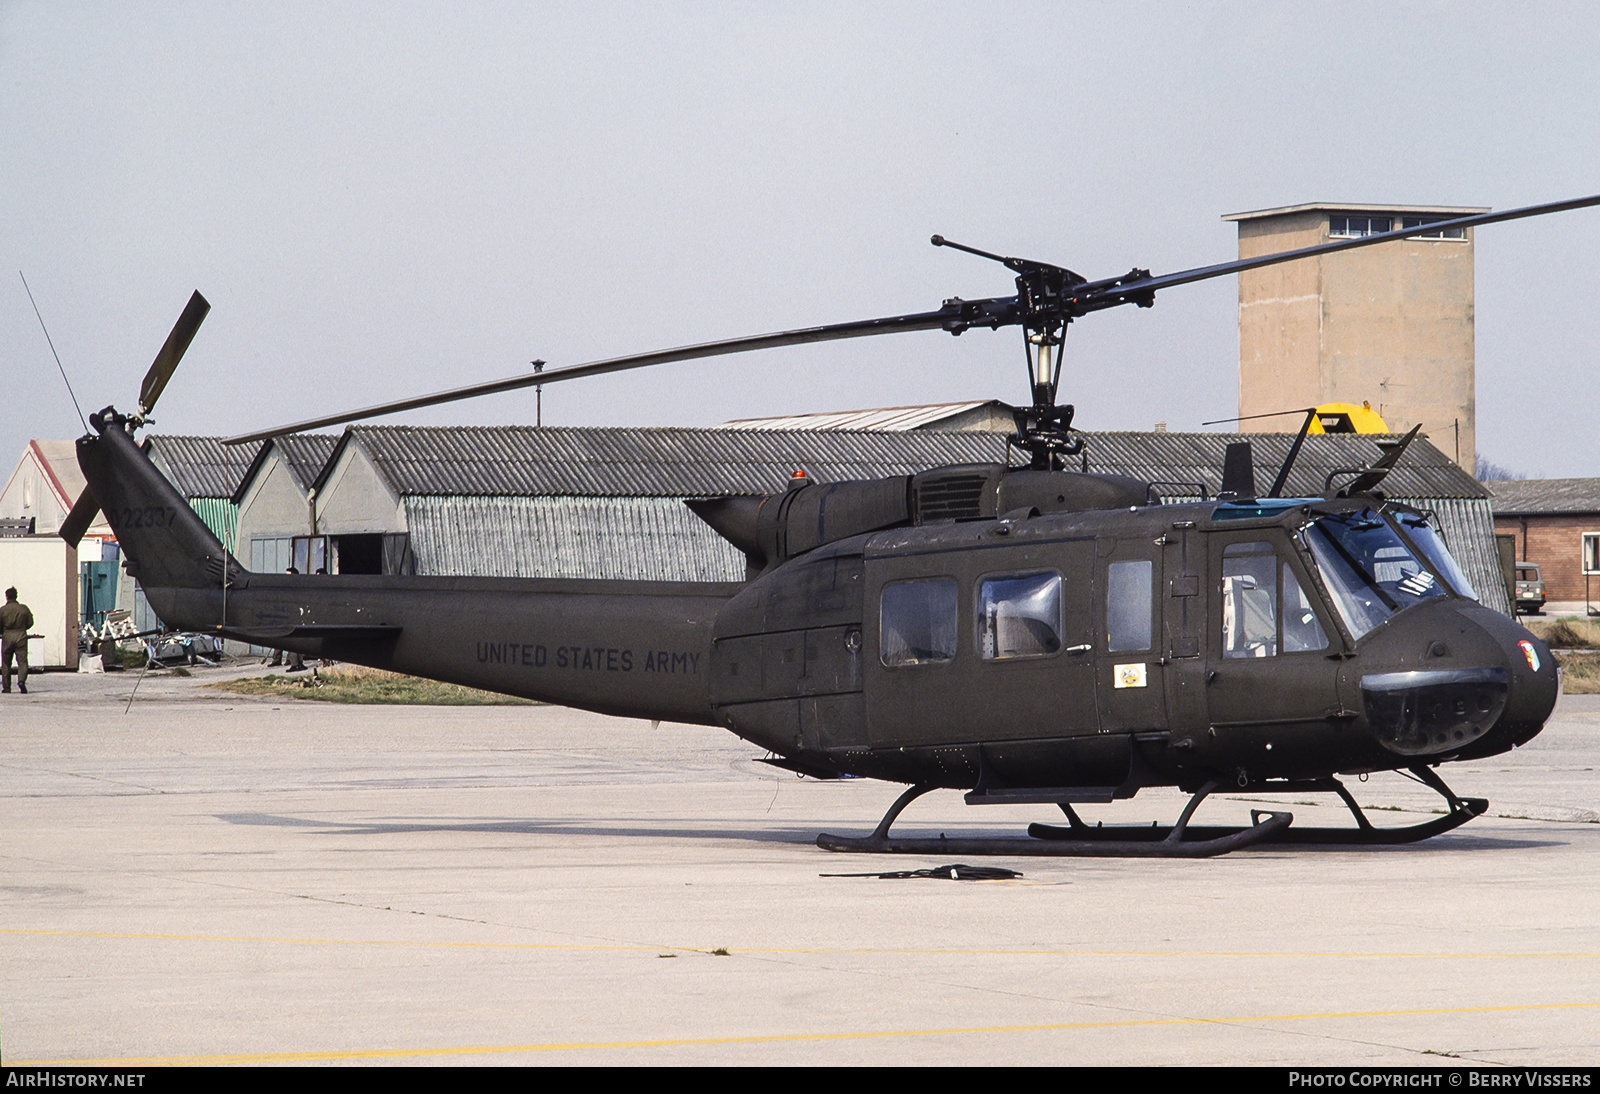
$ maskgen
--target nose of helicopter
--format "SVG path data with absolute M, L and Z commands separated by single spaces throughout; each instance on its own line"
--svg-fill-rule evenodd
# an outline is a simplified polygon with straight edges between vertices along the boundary
M 1375 738 L 1386 750 L 1410 757 L 1449 756 L 1463 758 L 1496 754 L 1526 742 L 1539 732 L 1553 709 L 1559 690 L 1556 666 L 1547 645 L 1510 619 L 1477 604 L 1455 601 L 1423 606 L 1399 620 L 1361 652 L 1360 688 L 1362 707 Z

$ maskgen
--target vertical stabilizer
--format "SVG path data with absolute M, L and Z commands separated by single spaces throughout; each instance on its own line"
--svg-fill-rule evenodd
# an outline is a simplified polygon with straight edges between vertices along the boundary
M 96 432 L 77 441 L 78 461 L 92 491 L 114 532 L 127 560 L 127 570 L 146 590 L 219 588 L 227 565 L 230 581 L 244 573 L 211 531 L 139 448 L 126 428 L 126 419 L 109 408 L 91 416 L 91 428 Z

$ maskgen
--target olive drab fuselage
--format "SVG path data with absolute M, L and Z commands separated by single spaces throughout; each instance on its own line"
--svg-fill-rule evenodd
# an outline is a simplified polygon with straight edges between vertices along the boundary
M 1457 595 L 1441 596 L 1397 614 L 1354 642 L 1328 597 L 1298 529 L 1321 502 L 1306 500 L 1252 518 L 1249 506 L 1170 505 L 893 529 L 832 544 L 760 578 L 719 611 L 714 633 L 711 696 L 720 723 L 810 773 L 840 772 L 934 785 L 1081 789 L 1082 800 L 1129 795 L 1144 785 L 1195 786 L 1218 775 L 1238 783 L 1406 767 L 1422 759 L 1468 758 L 1506 750 L 1539 732 L 1555 696 L 1554 669 L 1544 645 L 1507 618 Z M 1366 678 L 1503 671 L 1507 692 L 1489 727 L 1446 725 L 1446 739 L 1398 748 L 1392 727 L 1374 725 Z M 1316 638 L 1267 650 L 1227 649 L 1223 569 L 1241 547 L 1269 563 L 1281 591 L 1290 587 Z M 1009 588 L 1044 590 L 1058 633 L 1007 643 L 993 604 Z M 919 586 L 944 617 L 942 649 L 898 657 L 895 611 L 916 610 Z M 1516 643 L 1532 644 L 1537 669 Z
M 1503 752 L 1538 732 L 1555 701 L 1556 671 L 1547 647 L 1519 626 L 1448 586 L 1439 559 L 1424 565 L 1420 515 L 1405 530 L 1380 498 L 1145 504 L 1147 487 L 1127 479 L 975 465 L 889 480 L 809 486 L 765 498 L 710 501 L 695 509 L 750 558 L 750 581 L 725 584 L 445 577 L 255 574 L 239 567 L 115 421 L 96 415 L 97 436 L 80 441 L 80 462 L 153 607 L 168 625 L 612 714 L 724 726 L 770 753 L 772 761 L 817 776 L 848 774 L 993 792 L 1046 787 L 1052 800 L 1110 800 L 1152 785 L 1239 784 L 1405 767 Z M 1349 591 L 1360 572 L 1333 552 L 1370 555 L 1391 593 Z

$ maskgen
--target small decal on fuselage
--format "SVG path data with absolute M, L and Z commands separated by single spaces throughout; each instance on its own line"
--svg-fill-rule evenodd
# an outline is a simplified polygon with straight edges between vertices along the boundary
M 1531 643 L 1525 640 L 1518 642 L 1527 662 L 1532 670 L 1537 673 L 1540 668 L 1540 660 L 1537 651 Z
M 642 659 L 632 648 L 574 646 L 562 645 L 551 648 L 541 644 L 510 642 L 475 642 L 475 654 L 477 662 L 487 664 L 503 664 L 521 667 L 603 672 L 632 672 L 637 670 L 649 673 L 683 674 L 698 673 L 699 652 L 656 650 L 645 651 Z
M 1146 666 L 1143 662 L 1134 664 L 1121 664 L 1113 666 L 1113 685 L 1115 689 L 1132 688 L 1142 688 L 1147 686 Z

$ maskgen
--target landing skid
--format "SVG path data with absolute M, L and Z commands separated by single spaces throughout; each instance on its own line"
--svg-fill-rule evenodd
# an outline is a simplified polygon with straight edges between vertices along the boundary
M 936 788 L 921 784 L 910 787 L 890 808 L 871 835 L 862 838 L 819 834 L 817 846 L 835 852 L 923 854 L 1194 858 L 1211 857 L 1258 844 L 1393 845 L 1421 841 L 1459 826 L 1487 811 L 1487 799 L 1457 797 L 1430 768 L 1411 767 L 1412 774 L 1444 797 L 1451 807 L 1447 814 L 1426 822 L 1398 828 L 1375 828 L 1343 784 L 1332 778 L 1291 782 L 1263 788 L 1279 792 L 1335 792 L 1356 819 L 1356 828 L 1292 828 L 1293 813 L 1253 810 L 1250 827 L 1191 826 L 1188 822 L 1201 802 L 1219 787 L 1216 779 L 1205 784 L 1189 801 L 1176 824 L 1170 827 L 1089 826 L 1064 802 L 1059 805 L 1070 822 L 1068 826 L 1033 824 L 1028 828 L 1029 839 L 997 838 L 959 839 L 896 839 L 889 836 L 889 828 L 910 802 Z
M 1078 821 L 1079 828 L 1064 830 L 1066 838 L 1037 838 L 1038 824 L 1030 828 L 1031 839 L 986 838 L 970 839 L 891 839 L 888 834 L 890 826 L 909 803 L 936 787 L 924 785 L 911 786 L 891 807 L 872 834 L 866 837 L 845 837 L 822 834 L 817 839 L 818 846 L 829 851 L 919 854 L 1201 858 L 1219 855 L 1266 840 L 1289 827 L 1294 817 L 1289 813 L 1252 810 L 1253 824 L 1249 828 L 1228 830 L 1213 838 L 1189 839 L 1189 819 L 1202 800 L 1217 788 L 1215 780 L 1207 783 L 1189 802 L 1176 825 L 1169 830 L 1151 829 L 1090 828 Z M 1077 819 L 1068 806 L 1062 804 L 1070 819 Z M 1092 834 L 1080 838 L 1079 831 Z

